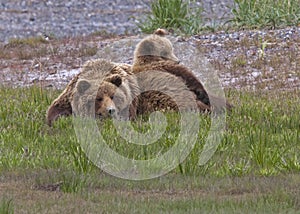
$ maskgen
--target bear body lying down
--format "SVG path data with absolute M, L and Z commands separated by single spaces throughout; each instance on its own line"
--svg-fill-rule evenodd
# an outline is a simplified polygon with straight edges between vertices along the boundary
M 164 36 L 168 33 L 162 29 L 157 29 L 153 34 L 148 36 L 138 43 L 134 53 L 134 59 L 132 69 L 132 73 L 137 74 L 141 72 L 147 73 L 154 71 L 159 71 L 163 73 L 167 73 L 175 76 L 185 83 L 187 88 L 194 94 L 197 105 L 199 110 L 203 112 L 209 112 L 213 110 L 221 110 L 225 108 L 229 110 L 233 107 L 223 99 L 208 93 L 205 89 L 203 85 L 197 77 L 186 67 L 180 64 L 178 59 L 175 55 L 173 50 L 173 46 L 171 42 Z M 164 100 L 161 106 L 155 106 L 158 108 L 164 108 L 166 105 L 172 109 L 177 110 L 172 103 L 172 100 L 160 93 L 156 92 L 145 92 L 143 96 L 145 99 L 149 99 L 151 97 L 159 97 L 159 99 Z
M 99 118 L 115 117 L 116 118 L 133 119 L 138 115 L 159 110 L 197 110 L 196 99 L 195 95 L 187 88 L 184 82 L 174 75 L 167 73 L 158 71 L 146 72 L 141 72 L 137 75 L 133 75 L 127 64 L 117 64 L 100 59 L 89 61 L 84 65 L 80 74 L 73 78 L 58 98 L 54 100 L 48 109 L 47 114 L 47 123 L 51 126 L 54 121 L 61 116 L 69 116 L 73 114 L 83 116 L 95 116 Z
M 80 74 L 73 78 L 58 98 L 54 100 L 48 109 L 47 114 L 47 122 L 50 126 L 53 121 L 62 116 L 68 116 L 73 113 L 94 116 L 89 114 L 93 112 L 95 116 L 100 118 L 115 117 L 121 117 L 127 119 L 133 119 L 138 115 L 148 113 L 159 110 L 171 110 L 175 111 L 184 110 L 199 110 L 203 112 L 208 112 L 214 109 L 224 109 L 224 106 L 229 110 L 233 107 L 221 98 L 208 94 L 204 87 L 195 75 L 184 66 L 179 64 L 178 59 L 173 52 L 173 47 L 170 41 L 164 37 L 167 33 L 163 30 L 159 29 L 153 34 L 143 39 L 137 46 L 134 53 L 134 60 L 133 65 L 113 63 L 102 59 L 89 61 L 84 65 Z

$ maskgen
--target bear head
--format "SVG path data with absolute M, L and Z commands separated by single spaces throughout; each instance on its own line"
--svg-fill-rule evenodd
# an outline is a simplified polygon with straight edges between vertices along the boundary
M 152 59 L 159 60 L 170 60 L 179 63 L 178 59 L 175 55 L 173 51 L 173 46 L 169 39 L 168 39 L 164 36 L 168 34 L 166 31 L 162 29 L 157 29 L 154 33 L 154 34 L 148 36 L 138 43 L 134 52 L 134 63 L 132 64 L 140 64 L 144 61 L 148 59 L 152 61 L 154 60 Z
M 83 66 L 80 73 L 73 78 L 68 84 L 62 93 L 52 102 L 47 111 L 46 118 L 47 124 L 51 126 L 53 122 L 62 116 L 69 116 L 76 113 L 73 111 L 77 109 L 77 113 L 81 116 L 80 111 L 90 112 L 94 111 L 95 115 L 102 118 L 114 115 L 118 113 L 127 116 L 128 118 L 127 107 L 131 100 L 139 94 L 139 88 L 135 78 L 134 77 L 131 72 L 131 65 L 120 63 L 116 63 L 103 59 L 89 60 Z M 135 100 L 129 107 L 130 112 L 129 114 L 130 118 L 135 118 L 137 101 Z
M 111 117 L 114 118 L 129 118 L 130 114 L 129 110 L 131 105 L 132 99 L 130 95 L 130 90 L 127 84 L 122 83 L 127 81 L 117 74 L 112 75 L 107 77 L 101 81 L 93 80 L 79 79 L 75 87 L 72 104 L 73 114 L 81 116 L 87 116 L 100 118 L 102 119 Z

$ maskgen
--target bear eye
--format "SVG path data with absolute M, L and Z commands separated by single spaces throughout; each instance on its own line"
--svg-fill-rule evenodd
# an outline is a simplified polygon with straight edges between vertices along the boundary
M 100 101 L 99 102 L 103 101 L 103 98 L 96 98 L 96 101 Z
M 114 97 L 115 96 L 110 96 L 110 99 L 113 99 Z

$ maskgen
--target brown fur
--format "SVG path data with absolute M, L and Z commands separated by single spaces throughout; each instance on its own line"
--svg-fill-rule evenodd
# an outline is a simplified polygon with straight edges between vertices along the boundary
M 168 111 L 172 110 L 177 111 L 184 111 L 186 110 L 197 111 L 198 107 L 196 100 L 195 94 L 187 88 L 185 83 L 179 78 L 169 73 L 154 70 L 150 72 L 142 72 L 137 74 L 136 77 L 140 88 L 141 94 L 139 97 L 139 101 L 137 110 L 137 114 L 141 114 L 148 113 L 159 110 Z
M 102 60 L 93 60 L 87 62 L 83 67 L 81 72 L 73 78 L 58 98 L 54 100 L 48 109 L 47 114 L 47 123 L 50 125 L 57 119 L 62 116 L 70 116 L 74 111 L 74 107 L 77 111 L 93 106 L 95 107 L 95 116 L 103 118 L 113 116 L 112 114 L 119 114 L 119 113 L 131 118 L 135 117 L 136 107 L 136 102 L 134 98 L 138 93 L 138 86 L 136 80 L 130 74 L 130 65 L 124 64 L 117 64 Z M 116 106 L 115 102 L 119 102 Z M 129 107 L 129 114 L 127 113 Z
M 136 65 L 140 63 L 140 57 L 145 57 L 147 58 L 148 56 L 157 57 L 166 60 L 170 60 L 175 62 L 179 62 L 178 58 L 177 58 L 173 52 L 173 46 L 171 42 L 166 38 L 163 36 L 167 34 L 164 30 L 160 29 L 159 29 L 153 34 L 148 36 L 141 41 L 136 47 L 134 53 L 134 60 L 133 64 Z
M 217 107 L 214 109 L 219 109 L 225 106 L 229 109 L 231 109 L 231 105 L 227 101 L 224 105 L 224 101 L 220 98 L 208 94 L 203 85 L 193 73 L 184 66 L 179 64 L 178 58 L 174 55 L 172 43 L 168 39 L 163 36 L 167 33 L 163 33 L 160 28 L 152 35 L 148 36 L 141 41 L 137 46 L 134 53 L 134 62 L 132 67 L 132 71 L 135 75 L 141 72 L 158 71 L 164 72 L 175 76 L 182 80 L 186 85 L 189 90 L 194 93 L 196 102 L 199 110 L 202 111 L 211 111 L 212 109 L 210 98 L 215 102 L 211 102 Z M 166 104 L 165 105 L 175 110 L 177 110 L 172 103 L 168 103 L 165 99 L 163 94 L 151 91 L 153 92 L 143 93 L 145 103 L 145 100 L 150 100 L 147 102 L 152 102 L 151 99 L 159 99 L 156 97 L 161 97 L 161 100 L 165 100 Z
M 134 64 L 132 70 L 135 74 L 145 71 L 149 71 L 152 70 L 165 72 L 176 76 L 183 80 L 188 88 L 190 90 L 195 93 L 196 96 L 198 100 L 209 106 L 210 104 L 208 95 L 204 87 L 194 74 L 185 67 L 179 64 L 169 60 L 151 60 L 154 58 L 150 56 L 147 57 L 143 56 L 145 57 L 140 57 L 139 61 L 143 61 L 143 63 L 141 64 Z

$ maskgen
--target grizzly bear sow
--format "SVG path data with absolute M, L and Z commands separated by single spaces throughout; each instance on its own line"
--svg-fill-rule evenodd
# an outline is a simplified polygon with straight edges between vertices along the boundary
M 232 106 L 216 96 L 209 95 L 202 84 L 194 74 L 184 66 L 179 64 L 179 60 L 175 55 L 173 51 L 173 46 L 171 42 L 164 36 L 167 34 L 165 30 L 161 29 L 157 29 L 153 35 L 148 36 L 141 41 L 137 46 L 134 52 L 134 60 L 132 68 L 132 73 L 137 74 L 142 72 L 146 73 L 147 72 L 158 71 L 176 76 L 177 77 L 186 84 L 186 86 L 190 91 L 194 93 L 195 97 L 195 101 L 200 111 L 211 111 L 213 106 L 212 107 L 212 102 L 217 109 L 226 106 L 228 110 Z M 161 102 L 158 102 L 157 105 L 161 105 L 163 109 L 165 105 L 168 106 L 172 109 L 174 105 L 172 99 L 167 99 L 162 93 L 156 92 L 150 91 L 152 92 L 144 92 L 140 99 L 145 103 L 152 97 L 158 97 L 160 93 L 161 99 L 160 97 Z M 146 99 L 146 101 L 142 99 Z
M 61 116 L 68 116 L 73 113 L 83 115 L 87 114 L 91 116 L 90 113 L 94 112 L 95 116 L 100 118 L 113 117 L 117 117 L 134 118 L 136 111 L 136 101 L 133 100 L 138 94 L 138 86 L 135 78 L 130 75 L 130 66 L 126 64 L 117 64 L 100 59 L 98 60 L 92 60 L 87 62 L 83 67 L 81 72 L 74 78 L 70 82 L 58 98 L 54 100 L 48 109 L 47 114 L 47 122 L 50 126 L 55 120 Z

